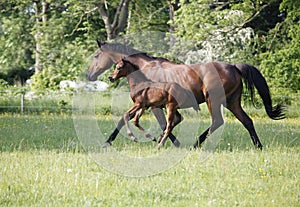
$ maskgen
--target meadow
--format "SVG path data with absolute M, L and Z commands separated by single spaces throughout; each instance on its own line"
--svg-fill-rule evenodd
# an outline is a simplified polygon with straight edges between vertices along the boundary
M 187 143 L 183 148 L 174 149 L 169 140 L 160 152 L 155 147 L 155 143 L 147 142 L 132 143 L 124 134 L 120 134 L 113 144 L 113 148 L 127 156 L 136 157 L 158 156 L 162 153 L 181 153 L 185 156 L 179 161 L 174 160 L 175 165 L 150 176 L 126 176 L 103 168 L 101 164 L 92 157 L 90 152 L 82 146 L 78 137 L 78 132 L 74 126 L 74 117 L 68 110 L 60 109 L 55 113 L 48 110 L 21 114 L 19 113 L 7 112 L 0 114 L 0 206 L 300 206 L 300 128 L 299 115 L 295 114 L 298 108 L 288 111 L 288 118 L 280 121 L 273 121 L 265 117 L 262 109 L 258 110 L 249 108 L 250 114 L 253 118 L 256 129 L 264 147 L 263 151 L 258 150 L 253 146 L 248 133 L 239 122 L 226 112 L 226 122 L 220 138 L 213 151 L 205 151 L 207 155 L 206 159 L 201 159 L 204 149 L 190 150 Z M 106 138 L 115 126 L 114 118 L 109 115 L 109 97 L 107 102 L 102 102 L 103 107 L 97 111 L 94 118 L 103 134 Z M 200 133 L 209 126 L 210 120 L 204 105 L 196 122 L 201 126 L 197 129 Z M 185 116 L 182 128 L 174 133 L 182 135 L 181 130 L 188 131 L 195 121 L 193 117 Z M 143 119 L 146 126 L 152 118 L 149 113 Z M 187 138 L 183 136 L 177 137 L 183 144 Z M 105 155 L 106 151 L 101 151 L 98 155 Z M 130 163 L 126 163 L 128 168 L 131 168 Z

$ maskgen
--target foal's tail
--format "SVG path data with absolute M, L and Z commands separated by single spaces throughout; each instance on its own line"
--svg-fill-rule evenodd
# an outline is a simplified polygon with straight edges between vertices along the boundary
M 245 64 L 236 64 L 235 66 L 238 68 L 241 73 L 243 79 L 247 88 L 250 93 L 252 101 L 253 99 L 254 101 L 254 85 L 263 101 L 263 103 L 265 107 L 266 112 L 271 119 L 277 120 L 285 118 L 285 114 L 283 112 L 283 105 L 279 104 L 273 107 L 271 98 L 269 88 L 265 79 L 257 68 L 251 65 Z

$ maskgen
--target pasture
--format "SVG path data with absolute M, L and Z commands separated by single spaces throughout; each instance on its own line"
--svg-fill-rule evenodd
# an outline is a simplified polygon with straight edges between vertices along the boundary
M 215 150 L 211 153 L 206 160 L 200 160 L 202 149 L 192 150 L 185 148 L 174 149 L 168 139 L 163 150 L 172 150 L 186 153 L 185 157 L 172 168 L 151 176 L 134 178 L 121 175 L 107 171 L 91 158 L 88 152 L 83 149 L 78 139 L 71 114 L 44 112 L 26 114 L 4 113 L 0 114 L 0 206 L 7 206 L 299 206 L 300 200 L 300 124 L 298 115 L 279 121 L 273 121 L 263 116 L 263 110 L 253 110 L 252 116 L 257 131 L 264 146 L 263 151 L 257 150 L 253 145 L 247 132 L 239 122 L 228 114 L 222 136 Z M 113 147 L 123 152 L 135 156 L 149 156 L 154 153 L 158 153 L 153 142 L 134 143 L 121 135 L 113 143 Z M 96 117 L 97 122 L 105 132 L 106 137 L 114 129 L 114 122 L 104 109 Z M 203 131 L 210 124 L 210 120 L 205 109 L 201 109 L 199 131 Z M 184 122 L 191 123 L 195 120 L 185 117 Z M 150 114 L 141 119 L 151 119 Z M 184 137 L 177 137 L 183 143 Z

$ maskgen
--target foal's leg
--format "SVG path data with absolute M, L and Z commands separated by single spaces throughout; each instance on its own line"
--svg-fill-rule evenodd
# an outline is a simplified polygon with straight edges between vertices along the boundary
M 176 126 L 183 121 L 184 117 L 176 110 L 175 115 L 174 113 L 174 117 L 173 119 L 171 124 L 170 122 L 172 129 Z M 160 137 L 158 141 L 159 142 L 160 142 L 162 137 Z
M 130 137 L 132 141 L 137 141 L 137 139 L 133 134 L 129 126 L 129 123 L 130 117 L 135 116 L 137 111 L 141 109 L 141 108 L 140 104 L 136 103 L 134 103 L 134 105 L 125 113 L 123 117 L 124 121 L 127 131 L 127 133 Z
M 169 103 L 171 104 L 167 104 L 166 109 L 167 107 L 167 123 L 166 128 L 162 136 L 161 140 L 158 145 L 158 149 L 162 147 L 163 146 L 165 142 L 167 137 L 170 135 L 173 128 L 172 125 L 173 120 L 174 122 L 174 117 L 176 113 L 177 110 L 175 108 L 173 103 Z
M 123 116 L 119 121 L 116 128 L 109 137 L 106 141 L 102 146 L 104 148 L 110 146 L 112 141 L 114 141 L 119 132 L 124 125 L 125 124 Z M 131 119 L 134 117 L 132 116 L 129 118 Z
M 154 137 L 149 133 L 145 130 L 144 129 L 144 128 L 140 126 L 139 121 L 139 119 L 142 115 L 144 111 L 144 108 L 141 108 L 141 109 L 137 111 L 133 120 L 134 123 L 136 127 L 138 127 L 140 131 L 144 134 L 145 137 L 152 140 L 152 141 L 156 141 L 155 137 Z
M 248 116 L 242 108 L 239 102 L 236 102 L 232 104 L 228 104 L 227 108 L 233 113 L 236 117 L 243 125 L 248 131 L 252 140 L 254 145 L 260 149 L 262 149 L 263 146 L 262 145 L 255 130 L 252 119 Z
M 158 121 L 160 126 L 162 130 L 165 130 L 166 128 L 166 121 L 164 113 L 162 109 L 160 108 L 153 108 L 151 109 L 157 120 Z M 174 145 L 177 147 L 181 146 L 180 145 L 180 143 L 172 133 L 171 134 L 170 132 L 169 137 Z

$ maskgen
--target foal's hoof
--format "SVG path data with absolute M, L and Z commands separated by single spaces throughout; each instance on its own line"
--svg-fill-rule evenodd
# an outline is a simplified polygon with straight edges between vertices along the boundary
M 157 148 L 158 150 L 162 148 L 163 146 L 162 142 L 161 144 L 160 142 L 157 146 Z
M 147 134 L 146 137 L 147 138 L 151 140 L 152 141 L 156 142 L 157 141 L 156 138 L 149 134 Z
M 102 146 L 102 148 L 106 148 L 112 145 L 110 144 L 112 143 L 106 142 L 105 142 Z
M 157 140 L 156 138 L 151 136 L 152 137 L 149 137 L 150 140 L 154 142 L 158 141 Z
M 138 139 L 135 137 L 131 137 L 131 140 L 134 142 L 138 142 Z

